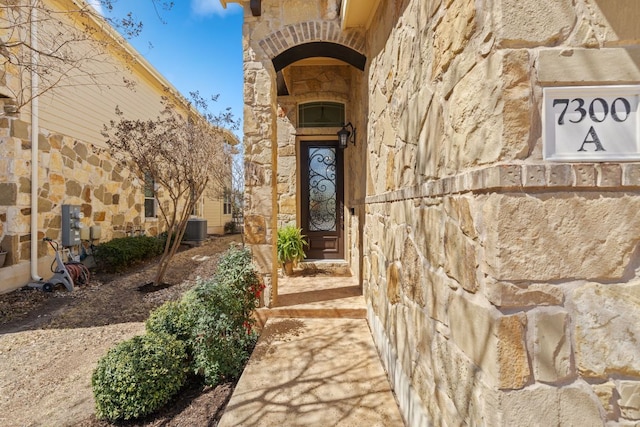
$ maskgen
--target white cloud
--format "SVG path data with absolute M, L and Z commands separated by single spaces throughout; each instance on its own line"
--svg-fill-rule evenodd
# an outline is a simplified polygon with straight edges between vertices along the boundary
M 87 3 L 95 9 L 97 13 L 103 16 L 104 16 L 104 11 L 101 4 L 100 0 L 88 0 Z
M 226 9 L 224 9 L 220 1 L 221 0 L 191 0 L 191 7 L 194 13 L 198 15 L 203 15 L 207 16 L 216 14 L 220 16 L 223 16 L 234 11 L 240 5 L 236 4 L 228 4 Z

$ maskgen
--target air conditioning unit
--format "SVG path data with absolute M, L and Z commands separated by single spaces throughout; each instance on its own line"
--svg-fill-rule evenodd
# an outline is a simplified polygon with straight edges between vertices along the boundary
M 202 243 L 201 242 L 207 239 L 207 220 L 199 218 L 192 218 L 188 220 L 186 229 L 182 239 L 182 242 Z

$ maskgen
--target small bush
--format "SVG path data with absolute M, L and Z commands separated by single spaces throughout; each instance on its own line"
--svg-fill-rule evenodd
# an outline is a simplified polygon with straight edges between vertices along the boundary
M 189 340 L 193 326 L 187 314 L 188 298 L 180 301 L 168 301 L 159 307 L 153 310 L 145 323 L 147 333 L 167 334 L 172 336 L 177 339 L 186 343 Z
M 188 316 L 192 321 L 193 328 L 189 344 L 193 351 L 193 368 L 195 372 L 203 375 L 207 384 L 214 385 L 224 379 L 234 379 L 239 377 L 257 339 L 253 326 L 252 312 L 258 304 L 263 287 L 252 264 L 250 252 L 246 249 L 231 248 L 220 258 L 216 272 L 212 279 L 199 282 L 191 295 L 192 301 L 188 306 Z
M 199 304 L 193 306 L 193 315 L 195 319 L 190 346 L 193 350 L 193 359 L 192 363 L 194 372 L 203 376 L 206 384 L 211 385 L 216 385 L 224 379 L 235 379 L 239 377 L 256 341 L 256 335 L 251 329 L 249 320 L 241 315 L 242 309 L 232 288 L 226 285 L 218 283 L 213 280 L 207 283 L 208 291 L 206 295 L 199 300 Z
M 233 221 L 229 221 L 224 224 L 224 233 L 227 234 L 232 234 L 237 232 L 237 227 L 235 222 Z
M 185 383 L 187 371 L 185 345 L 167 334 L 148 334 L 143 336 L 138 336 L 121 343 L 109 351 L 99 362 L 92 376 L 92 386 L 96 404 L 96 414 L 98 418 L 112 421 L 136 419 L 156 411 L 168 402 Z
M 161 254 L 164 248 L 164 240 L 155 237 L 147 236 L 129 237 L 117 238 L 98 245 L 95 254 L 96 262 L 99 270 L 106 271 L 119 271 L 138 262 Z

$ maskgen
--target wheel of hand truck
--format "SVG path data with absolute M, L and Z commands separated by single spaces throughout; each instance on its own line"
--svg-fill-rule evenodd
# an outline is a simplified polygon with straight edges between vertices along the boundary
M 51 283 L 48 282 L 43 284 L 42 289 L 45 292 L 53 292 L 54 288 L 54 285 Z

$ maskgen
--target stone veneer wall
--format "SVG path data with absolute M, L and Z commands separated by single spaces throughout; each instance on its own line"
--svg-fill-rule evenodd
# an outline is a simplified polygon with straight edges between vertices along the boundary
M 582 84 L 620 84 L 640 81 L 637 58 L 640 33 L 630 17 L 640 17 L 640 8 L 634 1 L 614 2 L 595 0 L 455 0 L 383 1 L 368 34 L 368 174 L 364 236 L 364 293 L 369 306 L 369 323 L 409 425 L 637 425 L 640 420 L 640 294 L 638 243 L 640 239 L 640 163 L 550 163 L 542 161 L 541 120 L 542 87 Z
M 245 21 L 243 34 L 244 68 L 244 103 L 245 183 L 245 238 L 251 249 L 266 285 L 264 300 L 267 305 L 273 303 L 277 292 L 277 267 L 274 238 L 279 224 L 291 222 L 297 218 L 296 183 L 287 180 L 296 175 L 295 155 L 297 102 L 317 100 L 347 100 L 343 90 L 332 89 L 334 95 L 328 96 L 326 91 L 328 86 L 334 86 L 340 82 L 326 82 L 326 76 L 305 76 L 306 70 L 293 70 L 295 84 L 289 89 L 297 91 L 298 97 L 286 97 L 279 100 L 276 93 L 276 74 L 271 59 L 289 48 L 306 42 L 327 41 L 344 45 L 361 52 L 364 46 L 364 39 L 360 30 L 341 31 L 339 17 L 339 0 L 323 0 L 316 2 L 300 0 L 284 0 L 279 2 L 262 2 L 262 16 L 253 17 L 249 8 L 245 8 Z M 322 131 L 310 131 L 318 134 L 329 133 L 326 129 Z M 336 75 L 342 80 L 342 70 Z
M 144 195 L 141 189 L 142 183 L 126 169 L 112 160 L 107 150 L 82 141 L 74 140 L 61 135 L 43 132 L 39 136 L 39 177 L 38 224 L 38 257 L 43 257 L 50 253 L 49 246 L 41 239 L 48 237 L 59 241 L 61 237 L 61 204 L 80 205 L 85 218 L 81 220 L 85 226 L 102 225 L 102 241 L 124 236 L 133 231 L 143 229 L 149 234 L 157 234 L 158 220 L 144 221 Z M 5 267 L 0 270 L 0 274 L 4 274 L 0 291 L 7 291 L 25 284 L 15 280 L 28 280 L 31 234 L 31 150 L 30 125 L 16 117 L 5 117 L 0 120 L 0 241 L 4 250 L 8 251 Z M 45 277 L 49 276 L 48 261 L 46 271 L 38 271 Z M 11 274 L 10 269 L 16 270 L 15 275 Z

